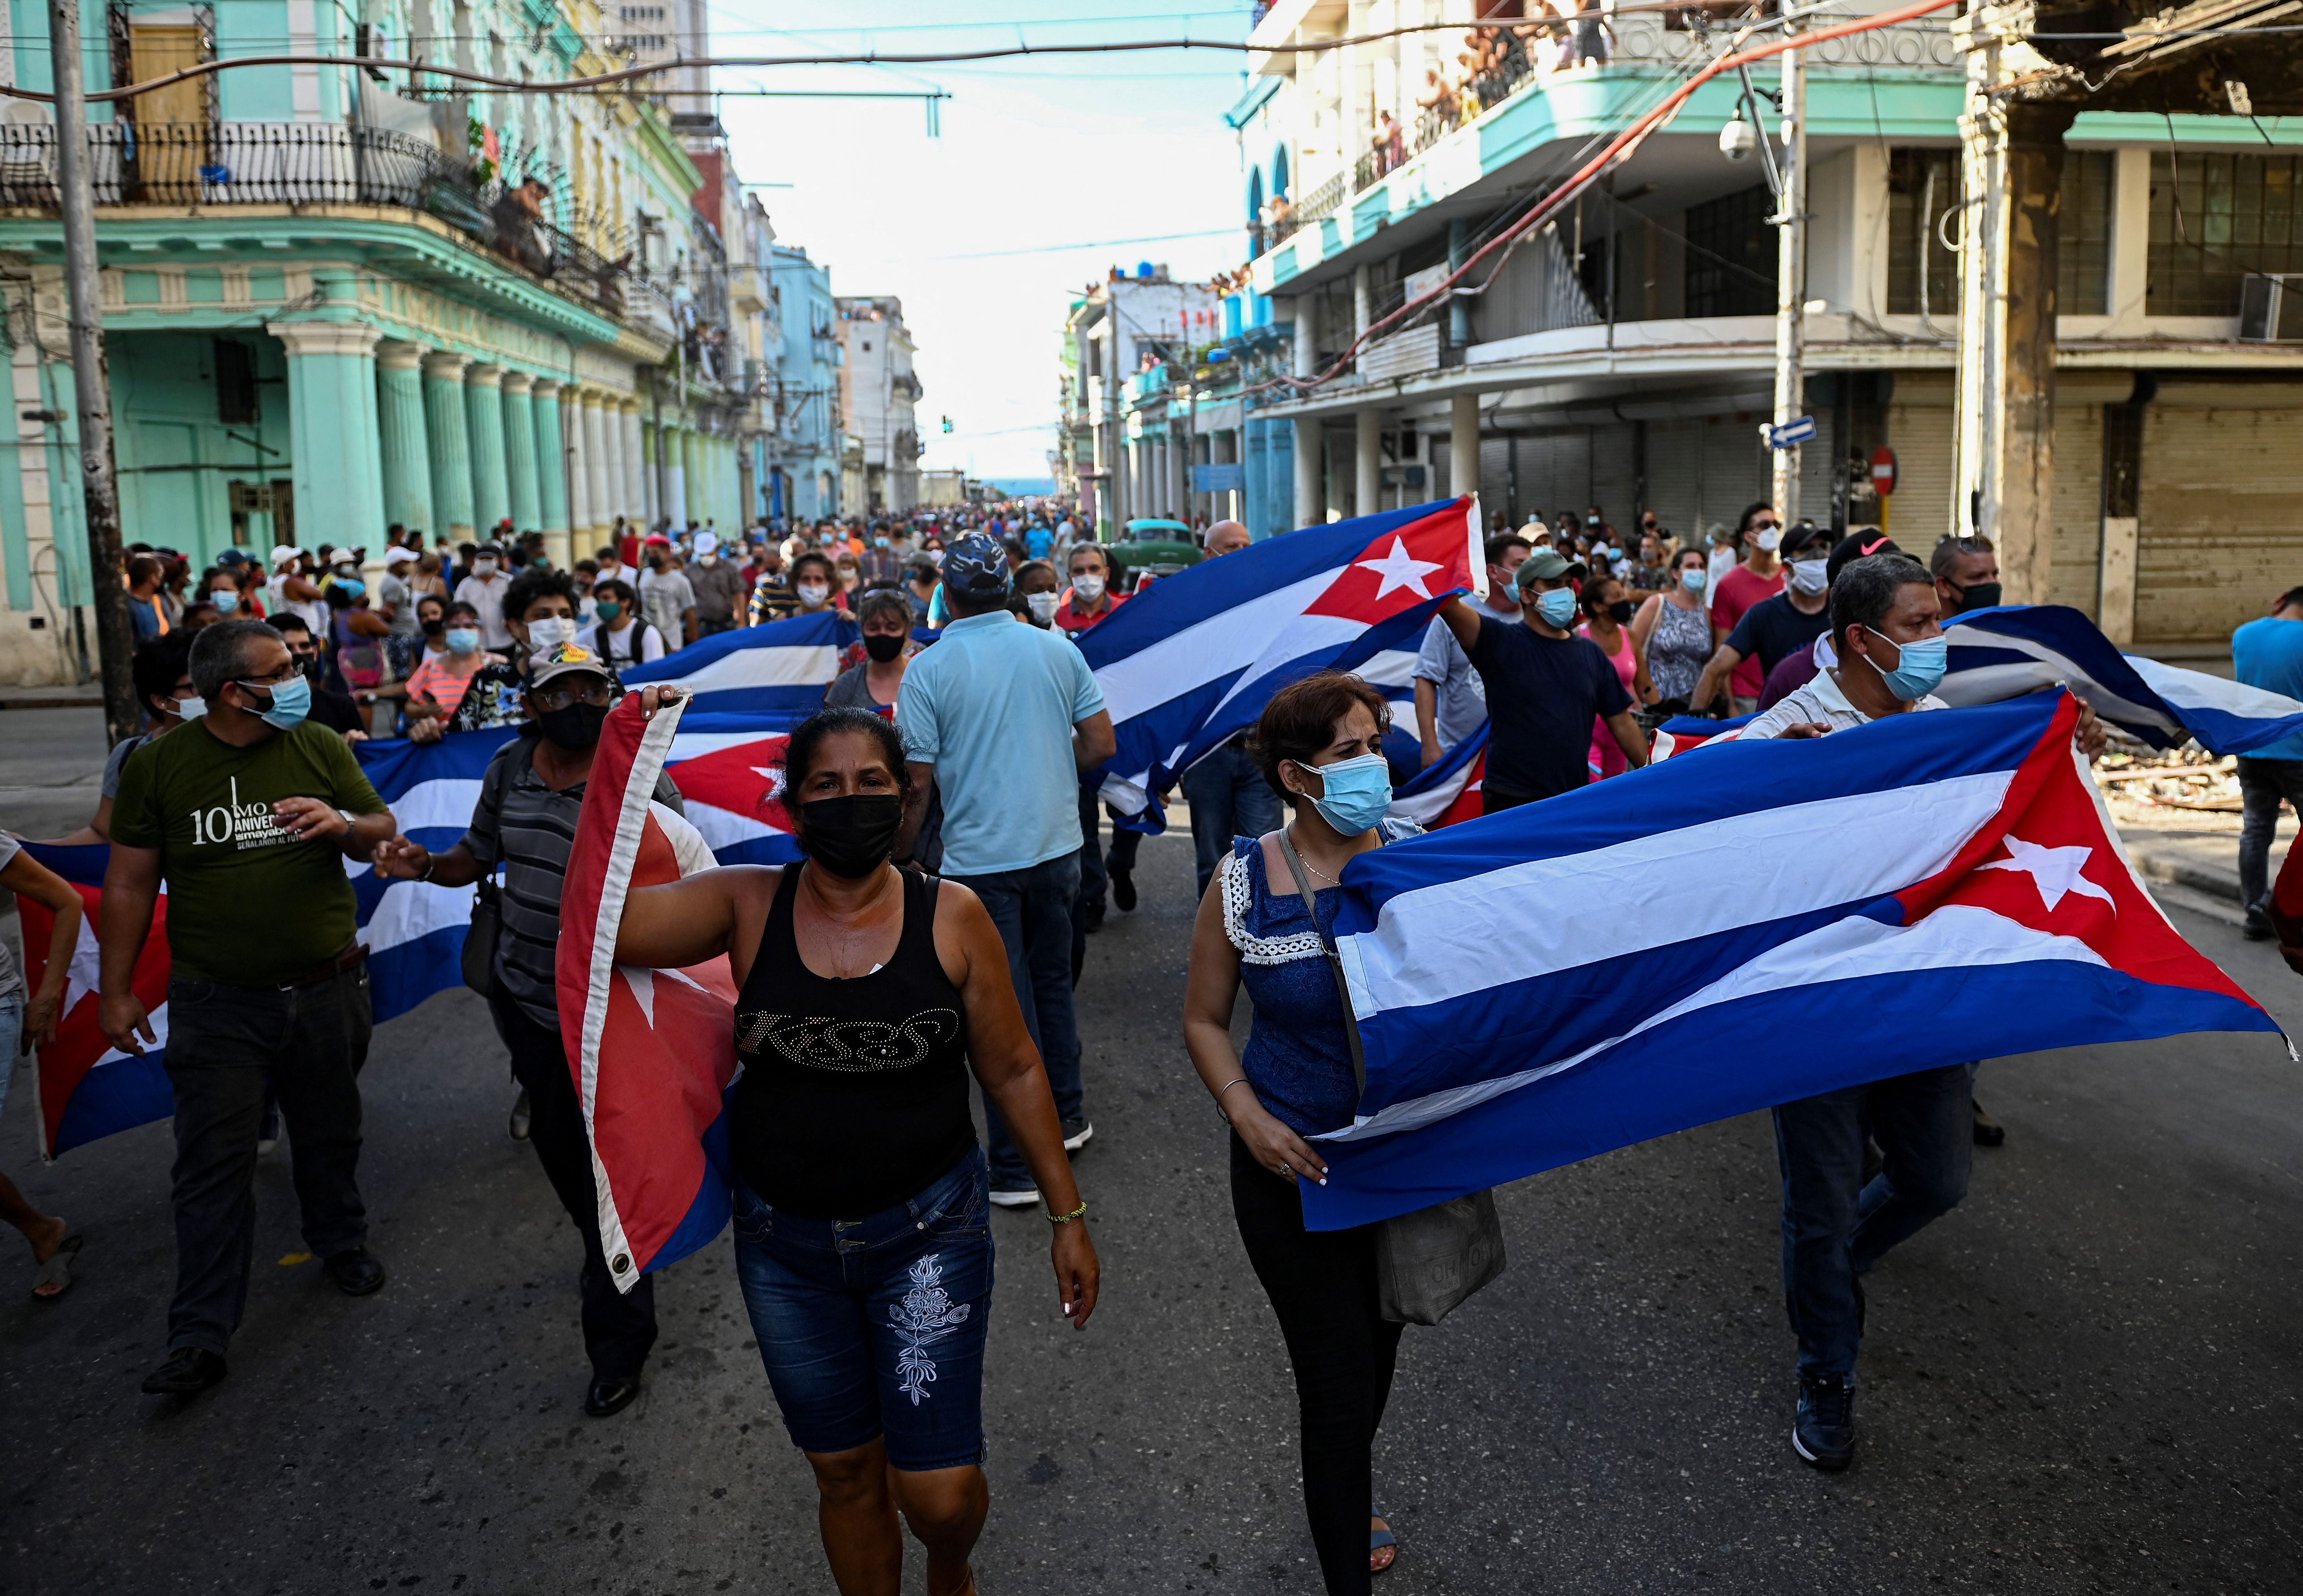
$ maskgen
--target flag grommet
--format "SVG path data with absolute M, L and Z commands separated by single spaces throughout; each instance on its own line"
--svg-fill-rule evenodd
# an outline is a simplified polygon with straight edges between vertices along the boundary
M 612 1268 L 614 1273 L 620 1275 L 628 1273 L 631 1267 L 631 1261 L 628 1254 L 620 1254 L 612 1260 Z

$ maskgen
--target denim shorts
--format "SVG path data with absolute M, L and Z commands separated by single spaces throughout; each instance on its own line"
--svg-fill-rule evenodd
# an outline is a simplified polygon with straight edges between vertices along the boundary
M 26 1005 L 24 995 L 20 990 L 0 997 L 0 1113 L 4 1113 L 12 1078 L 18 1063 Z
M 766 1373 L 793 1443 L 811 1454 L 845 1452 L 882 1436 L 891 1466 L 915 1473 L 983 1463 L 986 1455 L 982 1420 L 982 1375 L 993 1281 L 993 1248 L 988 1226 L 988 1166 L 980 1147 L 910 1200 L 862 1219 L 834 1221 L 802 1219 L 778 1213 L 740 1181 L 735 1192 L 734 1241 L 738 1278 Z

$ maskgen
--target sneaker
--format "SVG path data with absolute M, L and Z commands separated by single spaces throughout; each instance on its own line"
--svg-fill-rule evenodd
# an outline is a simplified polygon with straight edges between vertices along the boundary
M 1061 1127 L 1064 1138 L 1064 1147 L 1067 1153 L 1076 1153 L 1088 1144 L 1095 1131 L 1091 1121 L 1084 1118 L 1062 1121 Z
M 2266 911 L 2259 904 L 2246 909 L 2243 938 L 2251 942 L 2272 940 L 2276 933 Z
M 1035 1186 L 1029 1185 L 1013 1186 L 993 1184 L 988 1193 L 990 1203 L 1005 1207 L 1021 1207 L 1037 1205 L 1040 1201 L 1040 1195 Z
M 143 1381 L 141 1390 L 145 1394 L 188 1398 L 209 1388 L 224 1379 L 228 1371 L 224 1357 L 215 1352 L 200 1348 L 182 1348 L 173 1350 L 164 1362 Z
M 519 1093 L 509 1116 L 508 1133 L 514 1141 L 525 1142 L 529 1139 L 532 1117 L 530 1099 L 527 1090 L 524 1088 Z
M 1113 869 L 1109 871 L 1111 897 L 1114 906 L 1123 911 L 1133 911 L 1137 906 L 1137 893 L 1132 879 L 1132 871 L 1126 869 Z
M 1801 1459 L 1816 1468 L 1832 1473 L 1845 1469 L 1851 1462 L 1854 1449 L 1854 1428 L 1852 1419 L 1853 1383 L 1831 1376 L 1801 1376 L 1801 1393 L 1792 1436 L 1793 1446 Z
M 1971 1101 L 1973 1144 L 1978 1147 L 1995 1147 L 2002 1146 L 2006 1138 L 2006 1132 L 2004 1127 L 1987 1115 L 1978 1104 Z

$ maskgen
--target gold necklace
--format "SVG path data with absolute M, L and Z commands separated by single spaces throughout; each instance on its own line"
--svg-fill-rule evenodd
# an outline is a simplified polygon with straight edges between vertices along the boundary
M 1310 872 L 1332 885 L 1340 886 L 1338 878 L 1321 870 L 1312 863 L 1308 856 L 1295 841 L 1291 826 L 1288 832 L 1290 844 L 1295 846 L 1298 857 Z

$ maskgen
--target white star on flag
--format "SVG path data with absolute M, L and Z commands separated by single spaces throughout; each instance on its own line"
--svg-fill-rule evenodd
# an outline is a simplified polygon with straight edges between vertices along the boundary
M 1365 559 L 1355 562 L 1356 567 L 1371 570 L 1381 577 L 1381 585 L 1376 597 L 1379 602 L 1398 588 L 1410 588 L 1420 597 L 1429 600 L 1432 595 L 1422 579 L 1427 574 L 1443 569 L 1443 564 L 1417 560 L 1408 553 L 1401 538 L 1395 536 L 1391 550 L 1380 559 Z
M 2053 911 L 2065 895 L 2074 893 L 2105 902 L 2117 910 L 2114 897 L 2105 887 L 2085 878 L 2081 871 L 2095 850 L 2086 845 L 2051 847 L 2029 843 L 2010 834 L 2004 839 L 2011 857 L 1985 863 L 1980 869 L 2014 870 L 2031 876 L 2048 911 Z

